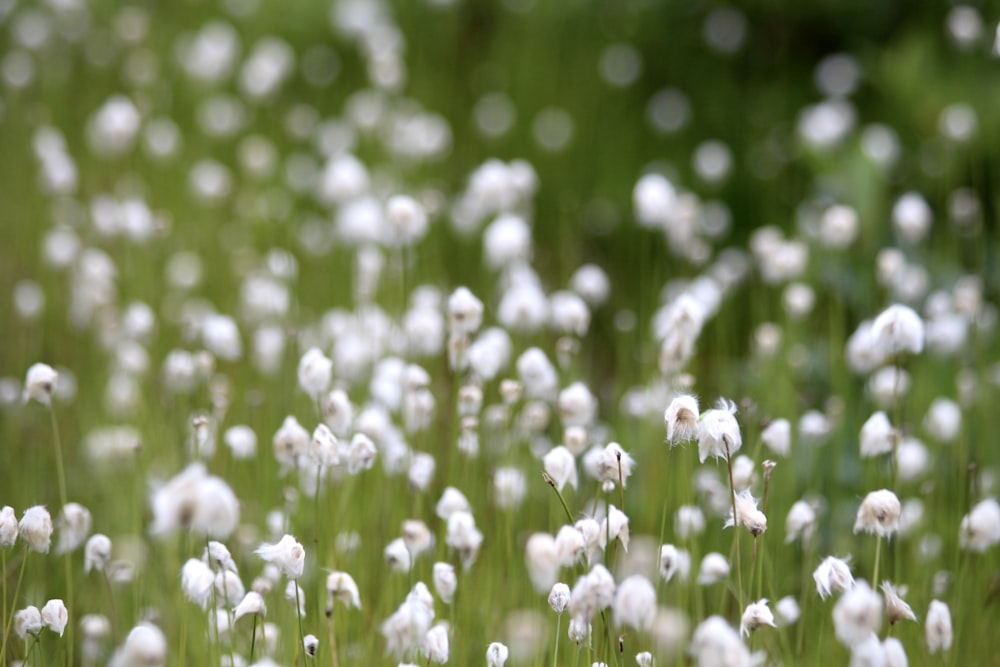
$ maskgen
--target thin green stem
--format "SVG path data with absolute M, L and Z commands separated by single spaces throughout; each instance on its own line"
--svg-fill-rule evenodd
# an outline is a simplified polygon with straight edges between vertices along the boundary
M 879 581 L 878 576 L 879 578 L 880 554 L 881 550 L 882 536 L 878 534 L 876 545 L 875 560 L 873 578 L 872 586 L 877 589 Z
M 329 640 L 331 659 L 333 667 L 339 667 L 335 634 L 334 608 L 332 603 L 328 613 L 329 635 Z
M 61 505 L 64 511 L 67 504 L 67 488 L 61 441 L 54 406 L 50 399 L 49 408 L 50 420 L 53 433 L 55 453 L 56 457 L 57 475 Z M 72 550 L 68 549 L 64 555 L 64 570 L 66 582 L 66 603 L 70 616 L 73 617 L 74 611 L 74 599 L 72 569 Z M 68 665 L 72 666 L 74 662 L 74 649 L 75 645 L 74 632 L 74 624 L 69 623 L 66 629 L 66 641 L 68 648 Z
M 738 517 L 736 503 L 736 498 L 732 466 L 732 460 L 728 442 L 724 439 L 726 450 L 727 465 L 730 485 L 732 509 L 733 513 L 733 522 L 736 557 L 736 567 L 739 609 L 739 613 L 742 614 L 744 609 L 744 604 L 742 580 L 741 565 L 740 534 Z
M 304 650 L 304 635 L 302 623 L 302 615 L 300 612 L 301 605 L 300 601 L 299 586 L 297 582 L 293 580 L 293 582 L 295 593 L 295 614 L 298 622 L 299 638 L 296 654 L 296 658 L 294 664 L 298 664 L 298 658 L 299 652 Z
M 555 482 L 549 474 L 543 471 L 542 474 L 544 480 L 553 490 L 556 494 L 565 512 L 570 525 L 575 523 L 571 513 L 561 493 L 557 487 Z
M 17 609 L 17 603 L 26 567 L 27 559 L 30 548 L 26 546 L 24 550 L 24 554 L 19 572 L 18 579 L 15 588 L 13 603 L 11 609 Z M 13 621 L 15 614 L 11 613 L 7 621 L 4 632 L 2 643 L 0 646 L 0 656 L 2 656 L 3 664 L 7 665 L 7 655 L 6 650 L 10 635 Z
M 555 647 L 553 653 L 552 663 L 553 667 L 558 667 L 558 656 L 559 646 L 561 631 L 561 621 L 562 615 L 561 613 L 557 615 L 557 629 L 555 641 Z
M 253 614 L 252 624 L 251 641 L 249 657 L 249 664 L 253 664 L 255 648 L 256 632 L 258 614 Z

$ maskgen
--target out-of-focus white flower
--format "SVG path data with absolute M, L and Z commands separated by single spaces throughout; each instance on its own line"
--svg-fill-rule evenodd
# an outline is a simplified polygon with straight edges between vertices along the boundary
M 925 632 L 928 649 L 931 654 L 950 650 L 953 640 L 952 621 L 949 606 L 940 600 L 931 600 L 925 620 Z
M 889 537 L 898 530 L 899 519 L 901 511 L 901 506 L 897 496 L 892 492 L 886 489 L 868 493 L 859 508 L 854 527 L 855 534 L 862 531 L 872 534 L 876 534 L 882 537 Z
M 132 667 L 139 665 L 146 667 L 162 667 L 166 662 L 168 647 L 166 639 L 162 631 L 154 625 L 147 623 L 141 623 L 130 631 L 122 647 L 116 651 L 109 663 L 109 667 Z
M 613 605 L 614 618 L 618 625 L 625 625 L 633 628 L 640 633 L 651 629 L 655 617 L 656 607 L 656 594 L 653 586 L 646 577 L 639 575 L 632 575 L 621 582 L 617 588 Z
M 560 568 L 560 561 L 555 539 L 547 533 L 535 533 L 528 538 L 525 548 L 525 560 L 530 578 L 536 591 L 541 593 L 551 589 L 557 580 Z
M 266 562 L 276 564 L 281 570 L 289 579 L 298 579 L 303 575 L 305 560 L 305 549 L 293 536 L 285 534 L 277 544 L 263 544 L 254 552 Z
M 89 538 L 84 549 L 84 558 L 85 572 L 89 573 L 92 569 L 100 572 L 104 572 L 105 567 L 111 559 L 112 545 L 111 541 L 106 535 L 100 534 L 95 534 Z
M 0 512 L 0 548 L 6 548 L 14 545 L 18 535 L 18 523 L 14 509 L 9 506 L 4 506 Z
M 56 389 L 58 380 L 58 373 L 49 365 L 42 363 L 34 363 L 27 371 L 24 387 L 24 401 L 34 400 L 45 405 L 50 405 L 51 398 Z
M 44 626 L 40 611 L 36 606 L 29 606 L 21 610 L 17 611 L 14 617 L 14 629 L 19 638 L 24 639 L 29 635 L 37 636 L 41 631 Z
M 722 554 L 715 552 L 711 552 L 702 559 L 699 570 L 698 581 L 699 585 L 709 585 L 723 581 L 728 577 L 730 570 L 729 562 Z
M 25 511 L 18 525 L 19 536 L 24 540 L 32 550 L 42 553 L 48 553 L 50 547 L 53 530 L 53 526 L 50 514 L 43 506 L 33 506 Z
M 556 484 L 557 489 L 561 491 L 568 482 L 576 490 L 578 482 L 578 476 L 575 457 L 565 446 L 560 445 L 549 451 L 543 458 L 543 463 L 545 471 Z
M 840 559 L 829 555 L 814 571 L 813 576 L 818 592 L 822 599 L 826 599 L 835 591 L 849 591 L 856 585 L 850 569 L 849 559 Z
M 685 550 L 679 549 L 673 545 L 662 545 L 660 552 L 659 567 L 660 573 L 664 580 L 670 582 L 676 575 L 679 581 L 686 582 L 690 576 L 691 559 L 690 554 Z
M 317 348 L 313 347 L 304 354 L 300 360 L 297 371 L 299 387 L 309 395 L 314 401 L 318 400 L 320 395 L 329 388 L 332 376 L 332 361 Z
M 233 621 L 234 623 L 245 615 L 254 615 L 262 617 L 266 616 L 267 611 L 265 602 L 262 596 L 256 591 L 248 591 L 238 605 L 234 608 Z
M 61 599 L 50 599 L 43 607 L 41 611 L 41 619 L 45 626 L 52 631 L 57 633 L 61 638 L 68 622 L 68 611 L 64 603 Z
M 710 456 L 717 458 L 728 459 L 742 447 L 742 439 L 738 423 L 735 418 L 736 407 L 734 403 L 721 399 L 717 408 L 711 409 L 703 413 L 698 423 L 699 458 L 702 463 Z
M 924 336 L 924 324 L 919 315 L 909 307 L 898 304 L 893 304 L 876 317 L 872 325 L 871 333 L 877 347 L 886 358 L 905 352 L 918 354 L 923 350 Z
M 834 607 L 833 614 L 836 635 L 839 641 L 847 647 L 851 647 L 867 639 L 871 634 L 876 633 L 881 625 L 882 617 L 882 603 L 879 597 L 866 582 L 860 581 L 840 598 Z
M 434 564 L 432 577 L 433 583 L 438 594 L 442 601 L 446 604 L 451 604 L 457 588 L 457 579 L 454 568 L 450 563 L 442 562 L 438 562 Z
M 960 527 L 960 543 L 962 548 L 982 553 L 992 546 L 1000 542 L 1000 505 L 995 498 L 988 498 L 976 504 L 969 513 L 963 517 Z
M 872 457 L 892 452 L 893 448 L 896 443 L 896 432 L 885 413 L 881 411 L 877 411 L 868 418 L 862 426 L 860 433 L 860 449 L 862 457 Z
M 809 503 L 803 500 L 799 500 L 793 504 L 786 519 L 786 543 L 789 543 L 800 537 L 804 541 L 810 540 L 815 529 L 816 515 L 815 511 Z

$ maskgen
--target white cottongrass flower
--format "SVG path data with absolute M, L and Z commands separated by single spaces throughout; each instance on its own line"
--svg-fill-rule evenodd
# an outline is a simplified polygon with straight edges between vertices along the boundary
M 807 502 L 803 500 L 799 500 L 793 504 L 786 519 L 786 543 L 790 543 L 796 539 L 800 538 L 805 542 L 810 540 L 814 532 L 816 523 L 816 513 L 812 506 Z
M 29 606 L 16 612 L 14 619 L 14 630 L 20 639 L 24 639 L 29 635 L 37 636 L 44 627 L 40 610 L 32 605 Z
M 963 549 L 970 550 L 982 553 L 992 546 L 1000 542 L 1000 505 L 995 498 L 988 498 L 976 504 L 969 513 L 963 517 L 960 526 L 960 544 Z
M 730 566 L 726 557 L 716 552 L 712 552 L 705 555 L 702 560 L 700 566 L 697 580 L 700 585 L 711 585 L 723 581 L 728 577 L 730 570 Z
M 327 576 L 326 583 L 326 587 L 328 594 L 328 603 L 326 611 L 328 616 L 333 613 L 334 600 L 340 600 L 347 608 L 361 609 L 361 603 L 359 594 L 359 590 L 355 581 L 351 575 L 345 572 L 338 571 L 334 571 Z
M 314 635 L 308 634 L 303 637 L 303 648 L 306 655 L 310 657 L 315 657 L 317 651 L 319 646 L 319 639 Z
M 569 606 L 571 599 L 571 592 L 567 584 L 558 581 L 551 589 L 548 598 L 548 604 L 556 614 L 562 614 Z
M 397 656 L 402 656 L 406 654 L 416 654 L 421 649 L 434 618 L 432 602 L 430 606 L 416 591 L 416 586 L 397 610 L 381 625 L 381 631 L 386 640 L 388 651 Z
M 305 592 L 298 584 L 296 580 L 290 579 L 285 586 L 284 595 L 286 601 L 293 605 L 300 617 L 305 618 L 306 614 L 306 603 Z
M 154 490 L 150 500 L 154 517 L 153 525 L 150 530 L 154 536 L 163 536 L 179 529 L 189 529 L 217 539 L 225 539 L 236 530 L 239 520 L 239 502 L 232 490 L 221 478 L 208 475 L 203 463 L 198 462 L 192 464 L 164 485 Z
M 871 331 L 876 347 L 885 357 L 889 357 L 906 352 L 918 354 L 923 350 L 924 338 L 924 322 L 913 309 L 903 305 L 895 304 L 887 308 L 874 319 Z
M 183 566 L 181 572 L 181 587 L 184 594 L 189 600 L 205 610 L 212 600 L 212 594 L 214 590 L 215 575 L 211 568 L 203 561 L 192 557 Z
M 702 414 L 698 424 L 699 458 L 702 463 L 709 457 L 728 459 L 739 450 L 742 445 L 742 439 L 738 423 L 735 418 L 736 404 L 721 398 L 717 408 L 711 409 Z
M 617 588 L 613 604 L 614 617 L 617 624 L 631 627 L 640 632 L 648 631 L 652 627 L 656 612 L 656 590 L 646 577 L 639 575 L 632 575 L 620 583 Z
M 257 591 L 249 591 L 244 596 L 242 600 L 236 605 L 233 615 L 233 622 L 235 622 L 244 616 L 251 615 L 259 616 L 262 618 L 266 616 L 267 610 L 265 602 L 262 596 Z
M 723 528 L 738 525 L 744 526 L 756 537 L 765 532 L 767 525 L 767 519 L 763 512 L 757 509 L 757 502 L 753 497 L 749 489 L 745 489 L 736 495 L 735 517 L 732 509 Z
M 883 581 L 880 587 L 883 592 L 885 600 L 886 615 L 891 625 L 901 620 L 908 620 L 917 621 L 916 616 L 909 604 L 902 600 L 895 587 L 890 581 Z
M 855 534 L 862 531 L 871 534 L 875 534 L 881 537 L 889 537 L 898 530 L 901 505 L 895 493 L 886 489 L 882 489 L 868 494 L 859 507 L 853 529 Z
M 441 664 L 448 662 L 450 650 L 448 627 L 447 622 L 440 622 L 431 627 L 426 634 L 424 641 L 423 651 L 429 662 L 434 662 Z
M 822 599 L 826 599 L 835 591 L 845 592 L 852 589 L 856 584 L 850 569 L 849 558 L 841 559 L 830 556 L 823 560 L 813 573 L 813 577 L 817 587 L 817 591 Z
M 697 398 L 692 395 L 677 395 L 671 402 L 665 411 L 664 418 L 668 443 L 674 445 L 692 440 L 697 436 L 700 411 Z
M 635 464 L 634 460 L 616 441 L 607 445 L 597 460 L 597 467 L 598 477 L 601 481 L 618 483 L 620 481 L 623 487 L 626 486 L 627 480 L 631 474 Z
M 748 638 L 752 631 L 763 626 L 777 627 L 774 620 L 774 616 L 768 605 L 768 599 L 763 599 L 749 604 L 746 608 L 742 616 L 740 628 L 740 634 Z
M 522 502 L 527 490 L 527 484 L 523 473 L 520 469 L 513 467 L 501 467 L 494 471 L 493 479 L 494 503 L 501 509 L 516 509 Z
M 469 512 L 471 507 L 467 499 L 463 493 L 457 489 L 449 486 L 444 491 L 436 506 L 435 511 L 438 517 L 447 521 L 451 515 L 457 512 Z
M 882 601 L 866 582 L 860 580 L 853 588 L 843 594 L 834 607 L 833 616 L 836 637 L 844 646 L 851 647 L 862 642 L 872 634 L 878 632 L 882 621 Z
M 240 460 L 252 459 L 256 455 L 257 445 L 257 437 L 255 433 L 249 426 L 243 425 L 237 425 L 227 429 L 223 436 L 223 441 L 229 448 L 234 458 Z
M 931 600 L 925 620 L 925 636 L 929 651 L 932 654 L 950 650 L 953 640 L 953 631 L 950 610 L 947 604 L 938 600 Z
M 578 476 L 575 457 L 565 446 L 559 445 L 550 450 L 543 458 L 544 470 L 555 483 L 560 492 L 568 482 L 575 490 L 578 484 Z
M 383 557 L 386 564 L 391 570 L 398 572 L 408 572 L 412 565 L 413 556 L 407 547 L 403 538 L 396 538 L 387 545 L 383 552 Z
M 693 634 L 689 648 L 689 653 L 693 656 L 698 667 L 718 667 L 723 665 L 737 667 L 749 667 L 753 662 L 750 653 L 736 630 L 732 628 L 726 620 L 720 616 L 711 616 L 698 625 Z
M 884 411 L 877 411 L 868 418 L 862 426 L 860 433 L 860 453 L 863 458 L 873 457 L 892 452 L 893 448 L 896 443 L 896 433 Z
M 301 358 L 298 365 L 297 373 L 299 387 L 315 401 L 329 388 L 332 377 L 332 361 L 317 348 L 313 347 L 308 350 Z
M 458 551 L 465 570 L 469 569 L 475 560 L 483 541 L 483 535 L 476 526 L 474 518 L 470 512 L 455 512 L 448 517 L 445 542 L 448 546 Z
M 150 623 L 141 623 L 130 631 L 123 645 L 114 653 L 108 667 L 134 667 L 138 665 L 145 667 L 161 667 L 166 664 L 168 646 L 166 638 L 160 629 Z M 268 631 L 268 635 L 272 634 Z
M 245 594 L 245 588 L 238 574 L 229 570 L 220 570 L 215 575 L 214 582 L 214 586 L 216 594 L 216 604 L 223 606 L 231 607 L 238 604 L 243 598 Z
M 782 626 L 787 626 L 795 623 L 801 617 L 801 609 L 798 602 L 794 596 L 789 595 L 778 601 L 775 606 L 775 610 Z
M 363 471 L 370 470 L 373 466 L 378 452 L 376 447 L 370 438 L 366 435 L 362 433 L 356 433 L 352 438 L 351 442 L 347 450 L 347 468 L 349 474 L 355 475 Z
M 59 530 L 59 538 L 56 549 L 56 554 L 60 554 L 77 549 L 87 538 L 90 532 L 92 524 L 92 516 L 88 509 L 77 503 L 70 502 L 63 507 L 57 519 L 57 523 Z
M 62 637 L 68 621 L 68 611 L 62 599 L 50 599 L 43 607 L 40 612 L 42 621 L 45 627 Z
M 486 653 L 486 663 L 487 667 L 504 667 L 509 657 L 509 650 L 507 646 L 499 642 L 493 642 L 489 644 Z
M 84 564 L 85 572 L 88 573 L 92 570 L 104 572 L 106 566 L 111 559 L 112 551 L 112 542 L 106 535 L 100 534 L 95 534 L 88 539 L 84 549 Z
M 305 455 L 310 442 L 310 434 L 298 421 L 294 416 L 287 416 L 279 429 L 275 433 L 272 440 L 275 458 L 282 467 L 283 472 L 298 466 L 300 458 Z
M 482 302 L 466 287 L 459 287 L 449 296 L 448 303 L 449 329 L 453 334 L 468 335 L 474 333 L 481 326 L 484 307 Z
M 616 588 L 613 576 L 603 565 L 598 564 L 593 566 L 590 572 L 580 577 L 572 589 L 569 608 L 570 614 L 575 618 L 582 618 L 589 623 L 597 613 L 611 605 L 614 601 Z
M 587 546 L 582 533 L 574 526 L 564 525 L 560 527 L 555 538 L 556 550 L 559 562 L 562 567 L 571 567 L 581 560 L 585 553 Z
M 635 658 L 636 664 L 640 667 L 651 667 L 654 663 L 654 659 L 652 653 L 648 651 L 644 651 L 636 654 Z
M 58 380 L 58 372 L 49 365 L 42 363 L 35 363 L 27 370 L 24 388 L 23 401 L 34 400 L 45 405 L 50 405 L 51 398 L 56 389 Z
M 525 560 L 529 576 L 536 591 L 540 593 L 551 589 L 558 579 L 560 567 L 560 561 L 555 539 L 547 533 L 539 532 L 531 535 L 526 542 L 525 551 Z
M 791 446 L 791 427 L 790 422 L 786 419 L 774 419 L 766 426 L 761 433 L 761 440 L 775 455 L 786 457 L 789 455 Z
M 25 510 L 18 525 L 18 531 L 21 538 L 34 551 L 41 553 L 48 553 L 50 547 L 53 530 L 53 526 L 50 514 L 43 506 L 38 505 Z
M 336 437 L 325 423 L 321 423 L 314 430 L 308 452 L 309 459 L 315 464 L 324 468 L 334 467 L 340 463 L 340 446 Z
M 298 579 L 303 575 L 305 560 L 305 549 L 293 536 L 285 534 L 277 544 L 264 543 L 254 552 L 266 562 L 276 565 L 284 575 L 291 579 Z
M 678 538 L 685 540 L 695 535 L 699 535 L 705 531 L 705 521 L 704 514 L 699 506 L 691 505 L 679 507 L 675 515 L 674 526 Z
M 909 663 L 902 643 L 896 637 L 887 637 L 882 644 L 882 648 L 885 658 L 886 667 L 908 667 Z
M 600 545 L 602 549 L 607 549 L 607 540 L 619 540 L 623 548 L 627 552 L 630 538 L 629 527 L 629 519 L 625 513 L 618 509 L 614 505 L 610 505 L 608 509 L 608 514 L 602 523 L 599 535 Z
M 444 562 L 436 562 L 433 567 L 432 576 L 433 583 L 438 595 L 445 604 L 451 604 L 453 600 L 457 587 L 457 579 L 454 567 L 450 563 Z
M 958 437 L 962 423 L 962 414 L 960 406 L 952 400 L 945 398 L 937 398 L 931 404 L 924 418 L 923 425 L 926 432 L 937 441 L 948 443 L 952 442 Z
M 687 581 L 690 575 L 691 561 L 690 553 L 685 550 L 679 549 L 676 546 L 668 544 L 661 547 L 660 553 L 659 568 L 660 574 L 665 581 L 669 582 L 676 576 L 679 581 Z
M 11 506 L 4 506 L 0 512 L 0 548 L 8 548 L 15 544 L 18 534 L 18 523 L 15 511 Z

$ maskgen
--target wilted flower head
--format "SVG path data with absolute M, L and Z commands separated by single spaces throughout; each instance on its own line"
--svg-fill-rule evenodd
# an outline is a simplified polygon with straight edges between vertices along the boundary
M 35 363 L 27 371 L 24 388 L 24 401 L 35 400 L 45 405 L 49 405 L 58 381 L 58 373 L 49 365 L 42 363 Z
M 762 599 L 748 605 L 743 614 L 740 629 L 740 634 L 744 636 L 749 636 L 752 631 L 763 626 L 767 626 L 776 627 L 773 614 L 768 606 L 768 599 Z
M 664 412 L 664 421 L 667 433 L 667 441 L 672 445 L 695 439 L 698 432 L 698 424 L 700 412 L 697 398 L 692 395 L 679 395 L 674 398 Z
M 326 586 L 329 598 L 327 609 L 327 615 L 332 614 L 334 600 L 340 600 L 345 606 L 357 609 L 361 609 L 361 604 L 358 587 L 352 576 L 345 572 L 336 571 L 329 574 L 326 581 Z
M 265 561 L 277 565 L 289 579 L 297 579 L 302 576 L 304 570 L 305 556 L 305 549 L 293 536 L 285 534 L 277 544 L 263 544 L 254 552 Z
M 756 537 L 763 533 L 767 527 L 767 519 L 763 512 L 757 509 L 757 502 L 753 497 L 749 489 L 745 489 L 736 495 L 735 519 L 732 510 L 723 528 L 739 524 L 744 526 Z
M 735 417 L 736 409 L 735 403 L 720 399 L 718 406 L 703 413 L 698 423 L 699 458 L 702 463 L 709 457 L 728 459 L 742 446 L 742 439 L 739 427 Z
M 244 596 L 240 603 L 234 608 L 233 622 L 235 622 L 244 616 L 249 615 L 266 616 L 267 611 L 265 602 L 262 596 L 256 591 L 249 591 Z
M 833 591 L 846 591 L 852 589 L 855 583 L 849 564 L 849 558 L 841 559 L 830 556 L 821 562 L 813 574 L 819 595 L 824 599 L 830 596 Z
M 908 620 L 917 621 L 916 616 L 909 604 L 902 600 L 895 587 L 890 581 L 883 581 L 881 587 L 885 600 L 886 615 L 891 625 L 901 620 Z
M 884 537 L 889 537 L 898 530 L 899 519 L 901 511 L 901 506 L 897 496 L 886 488 L 868 494 L 859 508 L 854 527 L 854 534 L 862 531 Z
M 498 642 L 493 642 L 489 644 L 486 653 L 486 661 L 487 667 L 504 667 L 509 655 L 509 651 L 507 646 Z
M 25 511 L 18 525 L 20 537 L 29 545 L 32 550 L 42 553 L 48 553 L 50 546 L 53 526 L 50 514 L 43 506 L 33 506 Z

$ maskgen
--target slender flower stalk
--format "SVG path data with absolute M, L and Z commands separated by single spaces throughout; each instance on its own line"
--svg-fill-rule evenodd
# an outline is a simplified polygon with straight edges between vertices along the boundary
M 67 491 L 61 441 L 53 401 L 49 400 L 47 408 L 49 412 L 54 441 L 61 508 L 65 508 L 67 504 Z M 64 570 L 66 582 L 66 601 L 67 607 L 72 615 L 74 608 L 74 601 L 72 567 L 72 549 L 67 549 L 64 554 Z M 75 622 L 68 627 L 66 640 L 68 651 L 68 665 L 74 665 L 74 649 L 75 645 L 74 630 Z
M 727 437 L 723 439 L 725 445 L 726 457 L 730 486 L 730 493 L 732 506 L 734 525 L 734 540 L 736 555 L 737 590 L 738 594 L 739 609 L 745 609 L 743 594 L 741 567 L 740 540 L 740 534 L 738 520 L 737 505 L 735 487 L 733 479 L 732 458 Z
M 26 543 L 15 589 L 12 605 L 13 610 L 17 608 L 19 594 L 23 579 L 30 547 Z M 2 642 L 0 645 L 0 657 L 6 664 L 6 650 L 10 635 L 15 614 L 11 614 L 7 621 L 4 631 Z
M 553 490 L 556 494 L 566 514 L 568 520 L 570 524 L 575 523 L 571 513 L 565 501 L 554 480 L 548 473 L 543 471 L 542 476 L 545 481 Z

